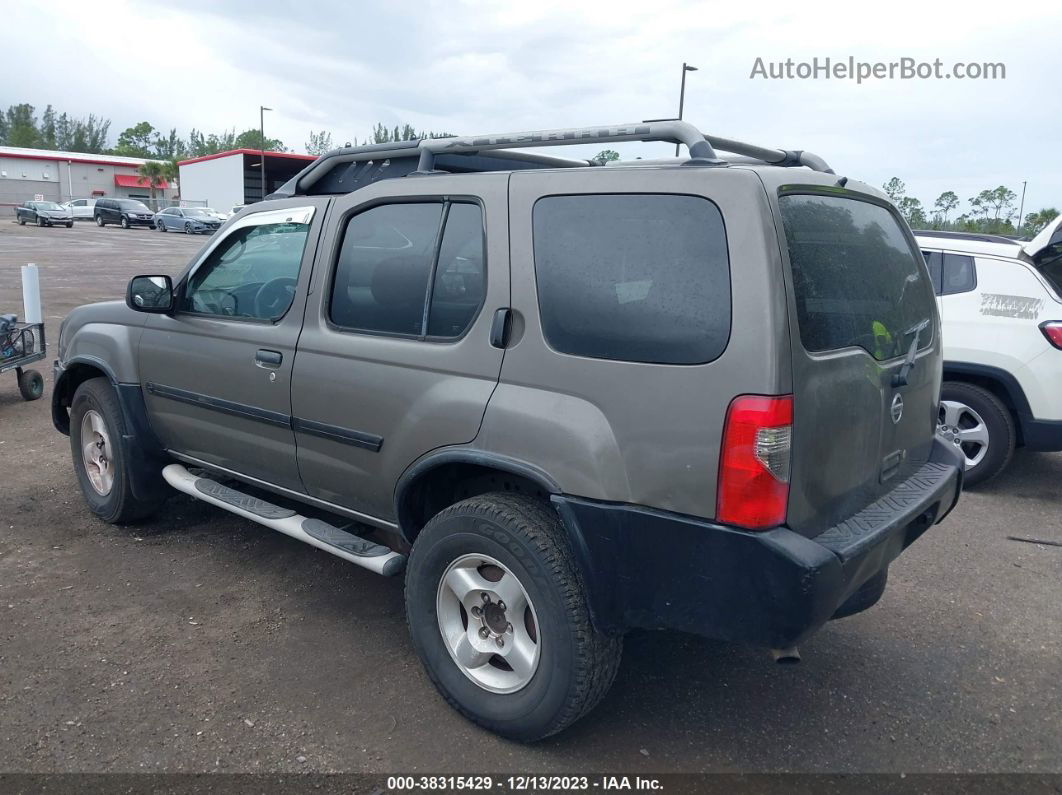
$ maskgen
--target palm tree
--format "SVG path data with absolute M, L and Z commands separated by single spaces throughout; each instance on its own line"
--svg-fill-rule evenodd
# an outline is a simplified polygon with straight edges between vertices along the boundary
M 177 158 L 173 158 L 162 163 L 163 178 L 172 184 L 175 184 L 177 188 L 177 198 L 180 199 L 179 176 L 179 168 Z
M 165 167 L 164 163 L 158 161 L 150 160 L 139 166 L 137 170 L 140 176 L 147 180 L 150 190 L 152 206 L 157 212 L 158 208 L 155 198 L 155 191 L 165 179 Z

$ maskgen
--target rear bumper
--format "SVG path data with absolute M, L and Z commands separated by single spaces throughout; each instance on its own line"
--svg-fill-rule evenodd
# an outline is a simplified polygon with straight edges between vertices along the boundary
M 557 496 L 553 500 L 572 536 L 574 548 L 591 595 L 591 611 L 596 627 L 611 634 L 634 628 L 670 628 L 720 639 L 778 648 L 793 646 L 821 627 L 862 584 L 886 568 L 909 545 L 953 508 L 961 491 L 962 467 L 956 453 L 942 443 L 935 443 L 931 460 L 886 496 L 812 540 L 783 527 L 763 532 L 748 532 L 693 518 L 642 508 Z

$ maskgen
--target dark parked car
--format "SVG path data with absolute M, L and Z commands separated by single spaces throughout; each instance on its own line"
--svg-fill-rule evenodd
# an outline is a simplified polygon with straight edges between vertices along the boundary
M 133 199 L 120 199 L 100 199 L 96 201 L 93 212 L 95 223 L 101 227 L 111 223 L 116 223 L 127 229 L 137 225 L 150 227 L 154 225 L 154 212 L 140 201 Z
M 65 225 L 69 228 L 73 226 L 73 219 L 69 210 L 54 202 L 48 201 L 29 201 L 16 208 L 16 216 L 19 224 L 24 225 L 28 222 L 34 223 L 39 226 L 51 226 L 61 224 Z
M 173 230 L 182 231 L 188 234 L 204 233 L 210 234 L 220 228 L 222 222 L 216 215 L 201 208 L 188 208 L 170 207 L 159 212 L 154 217 L 156 229 L 164 232 Z

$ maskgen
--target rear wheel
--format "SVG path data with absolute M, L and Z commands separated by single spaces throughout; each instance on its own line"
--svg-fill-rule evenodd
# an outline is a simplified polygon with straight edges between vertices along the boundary
M 560 731 L 591 710 L 606 693 L 617 672 L 623 641 L 597 632 L 590 622 L 585 588 L 574 563 L 566 534 L 555 513 L 543 502 L 520 495 L 496 493 L 470 498 L 441 512 L 426 525 L 413 546 L 406 578 L 406 608 L 413 644 L 432 681 L 447 701 L 467 718 L 503 736 L 524 741 L 537 740 Z
M 95 515 L 109 523 L 124 523 L 140 519 L 154 512 L 162 500 L 141 500 L 134 496 L 131 486 L 131 474 L 121 441 L 127 430 L 125 420 L 113 388 L 106 378 L 99 377 L 84 381 L 76 391 L 70 408 L 70 442 L 74 466 L 83 495 L 88 506 Z
M 961 452 L 965 460 L 964 485 L 972 486 L 986 481 L 999 474 L 1012 458 L 1016 443 L 1014 421 L 1008 409 L 995 395 L 979 386 L 963 382 L 945 382 L 942 387 L 938 424 L 938 435 Z

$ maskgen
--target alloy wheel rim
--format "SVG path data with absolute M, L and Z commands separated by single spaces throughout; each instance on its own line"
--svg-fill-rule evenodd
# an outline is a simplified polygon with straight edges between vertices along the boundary
M 83 418 L 81 425 L 81 441 L 84 469 L 92 487 L 100 496 L 107 496 L 113 487 L 115 472 L 111 442 L 106 424 L 101 415 L 96 410 L 88 410 Z
M 984 459 L 989 448 L 989 436 L 987 426 L 981 415 L 967 405 L 957 401 L 949 401 L 941 400 L 940 405 L 937 432 L 940 437 L 957 448 L 964 455 L 966 470 L 971 469 L 979 465 Z
M 436 611 L 440 633 L 450 656 L 461 671 L 482 689 L 497 693 L 513 693 L 527 686 L 534 676 L 540 661 L 542 640 L 534 607 L 524 587 L 512 572 L 497 559 L 481 554 L 464 555 L 452 562 L 438 582 Z

